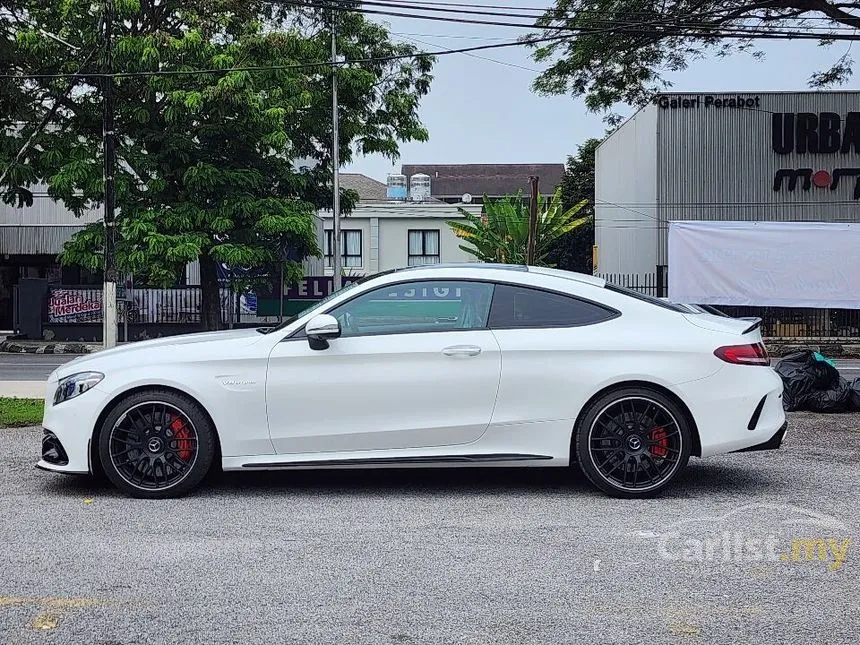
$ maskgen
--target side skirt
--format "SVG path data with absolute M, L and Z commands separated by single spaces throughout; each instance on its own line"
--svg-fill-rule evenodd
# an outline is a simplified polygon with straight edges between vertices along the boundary
M 434 456 L 392 457 L 385 457 L 350 459 L 316 460 L 258 463 L 243 464 L 241 468 L 258 469 L 301 467 L 317 467 L 362 466 L 412 464 L 450 464 L 454 463 L 465 464 L 551 460 L 553 456 L 528 454 L 475 454 L 469 455 Z

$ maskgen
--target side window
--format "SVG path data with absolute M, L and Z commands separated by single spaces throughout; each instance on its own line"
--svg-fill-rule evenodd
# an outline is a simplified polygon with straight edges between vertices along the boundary
M 487 327 L 494 286 L 489 283 L 458 281 L 434 281 L 392 284 L 366 293 L 328 312 L 340 322 L 343 337 L 366 335 L 478 329 Z
M 596 304 L 559 294 L 526 287 L 497 284 L 489 324 L 490 328 L 498 329 L 556 327 L 566 327 L 599 323 L 617 317 L 616 312 Z

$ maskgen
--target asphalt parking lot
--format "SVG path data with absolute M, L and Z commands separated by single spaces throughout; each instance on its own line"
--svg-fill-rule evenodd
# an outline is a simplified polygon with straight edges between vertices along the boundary
M 40 438 L 36 429 L 0 430 L 0 643 L 123 645 L 230 643 L 738 643 L 853 643 L 860 632 L 860 415 L 794 414 L 784 449 L 693 461 L 681 483 L 654 501 L 623 501 L 604 497 L 563 471 L 368 471 L 220 475 L 205 491 L 187 499 L 149 502 L 127 499 L 84 478 L 58 476 L 32 469 Z

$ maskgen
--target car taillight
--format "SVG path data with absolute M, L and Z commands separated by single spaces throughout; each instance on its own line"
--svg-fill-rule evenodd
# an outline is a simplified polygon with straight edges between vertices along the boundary
M 734 364 L 766 366 L 770 365 L 770 359 L 765 346 L 761 343 L 727 346 L 720 347 L 714 351 L 714 354 L 723 361 Z

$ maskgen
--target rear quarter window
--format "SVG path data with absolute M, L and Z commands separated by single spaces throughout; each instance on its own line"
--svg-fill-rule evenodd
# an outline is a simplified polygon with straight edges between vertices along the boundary
M 677 304 L 635 291 L 630 289 L 607 283 L 605 287 L 607 290 L 624 295 L 642 301 L 647 302 L 656 306 L 680 313 L 691 313 L 686 308 L 681 305 Z
M 527 287 L 500 284 L 496 286 L 490 313 L 489 327 L 495 329 L 538 328 L 568 327 L 597 324 L 619 316 L 619 312 L 599 304 L 558 293 Z

